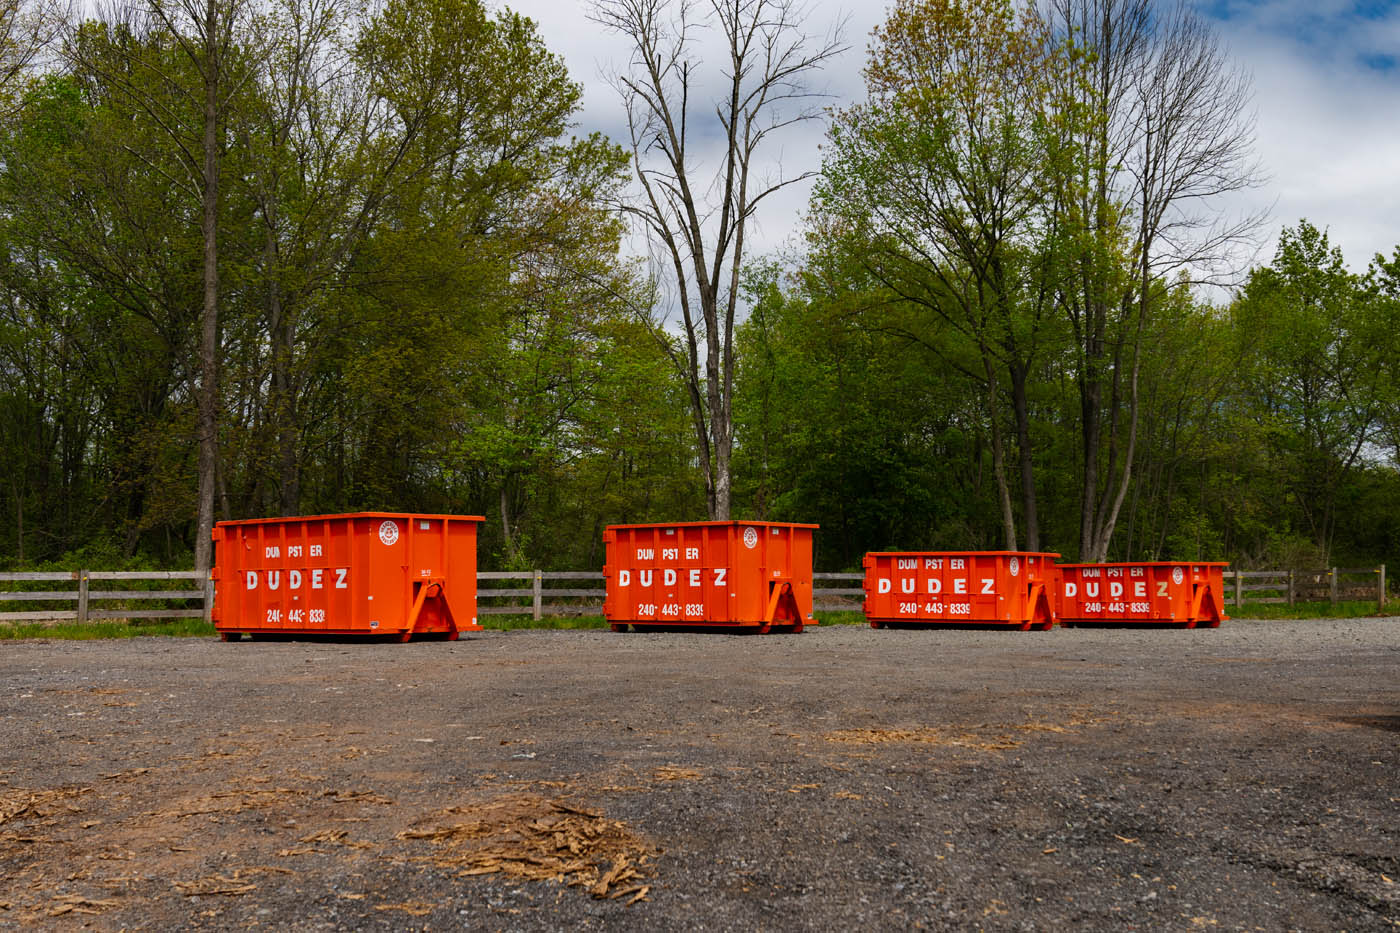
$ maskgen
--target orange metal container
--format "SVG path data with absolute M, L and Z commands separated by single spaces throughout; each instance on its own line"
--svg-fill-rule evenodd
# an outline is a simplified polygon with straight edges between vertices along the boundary
M 1137 563 L 1059 564 L 1058 613 L 1064 625 L 1112 624 L 1173 624 L 1188 628 L 1217 627 L 1226 619 L 1223 574 L 1227 562 L 1141 562 Z
M 608 526 L 603 533 L 606 555 L 604 613 L 615 631 L 625 631 L 628 625 L 731 628 L 800 632 L 805 624 L 815 624 L 812 606 L 812 532 L 818 525 L 763 522 L 710 521 L 702 522 Z
M 216 548 L 214 622 L 224 640 L 238 640 L 244 633 L 259 636 L 308 634 L 390 636 L 405 641 L 415 635 L 440 635 L 454 640 L 460 631 L 477 631 L 477 524 L 483 517 L 374 512 L 354 514 L 219 522 L 212 533 Z
M 972 624 L 1046 630 L 1053 626 L 1054 560 L 1058 553 L 1010 551 L 985 552 L 960 551 L 956 552 L 883 552 L 866 554 L 863 561 L 865 598 L 864 611 L 873 628 L 916 624 Z

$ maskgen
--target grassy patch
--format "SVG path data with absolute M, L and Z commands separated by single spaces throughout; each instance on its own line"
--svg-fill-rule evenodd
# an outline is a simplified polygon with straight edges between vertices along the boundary
M 84 624 L 70 623 L 47 624 L 39 623 L 0 624 L 0 640 L 11 640 L 45 638 L 64 640 L 84 640 L 139 637 L 146 636 L 193 637 L 214 636 L 216 631 L 213 625 L 197 618 L 189 619 L 165 620 L 98 621 Z
M 496 630 L 505 631 L 522 629 L 573 630 L 588 629 L 608 629 L 608 621 L 602 616 L 559 616 L 545 617 L 538 621 L 533 620 L 529 614 L 521 615 L 495 615 L 478 617 L 478 623 L 488 630 Z
M 822 611 L 818 610 L 815 614 L 821 625 L 867 625 L 868 621 L 863 612 L 853 611 Z
M 1242 607 L 1238 608 L 1229 603 L 1225 608 L 1226 613 L 1233 618 L 1248 619 L 1299 619 L 1322 618 L 1355 618 L 1394 614 L 1399 610 L 1389 604 L 1384 612 L 1380 611 L 1375 600 L 1340 601 L 1334 605 L 1330 601 L 1316 602 L 1299 602 L 1292 606 L 1285 604 L 1250 603 L 1247 599 Z

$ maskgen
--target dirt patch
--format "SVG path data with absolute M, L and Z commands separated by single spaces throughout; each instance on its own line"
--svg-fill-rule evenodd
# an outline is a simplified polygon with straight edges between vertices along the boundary
M 506 795 L 477 804 L 451 807 L 433 825 L 401 831 L 395 838 L 408 841 L 427 840 L 441 850 L 425 858 L 437 867 L 455 869 L 460 878 L 498 873 L 517 878 L 583 887 L 592 897 L 612 899 L 631 895 L 633 903 L 644 898 L 649 887 L 640 883 L 654 850 L 621 821 L 606 819 L 602 813 L 576 804 L 526 793 Z

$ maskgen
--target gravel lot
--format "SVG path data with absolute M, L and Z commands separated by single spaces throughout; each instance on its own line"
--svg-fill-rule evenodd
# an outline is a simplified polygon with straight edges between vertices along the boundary
M 1228 623 L 1218 630 L 888 631 L 832 626 L 790 636 L 534 631 L 480 633 L 452 644 L 224 643 L 209 639 L 5 643 L 0 649 L 0 927 L 383 929 L 1045 929 L 1064 928 L 1395 930 L 1400 919 L 1400 618 Z

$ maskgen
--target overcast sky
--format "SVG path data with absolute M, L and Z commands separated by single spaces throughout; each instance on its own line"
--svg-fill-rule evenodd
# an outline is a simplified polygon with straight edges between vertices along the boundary
M 1270 212 L 1259 259 L 1266 263 L 1272 256 L 1279 229 L 1304 217 L 1327 230 L 1353 269 L 1362 270 L 1377 251 L 1390 256 L 1400 244 L 1400 0 L 1200 0 L 1199 9 L 1214 25 L 1236 63 L 1253 77 L 1257 118 L 1256 153 L 1267 176 L 1265 185 L 1243 197 L 1237 209 L 1267 208 Z M 601 131 L 622 142 L 623 134 L 618 98 L 603 76 L 627 63 L 627 45 L 587 19 L 588 0 L 496 0 L 536 20 L 548 46 L 563 56 L 573 76 L 586 88 L 579 131 Z M 829 67 L 823 78 L 837 105 L 862 97 L 861 71 L 871 30 L 883 19 L 888 3 L 844 0 L 810 0 L 809 31 L 823 32 L 844 16 L 849 50 Z M 776 249 L 791 241 L 806 206 L 809 185 L 794 185 L 762 211 L 752 255 Z M 789 133 L 771 154 L 788 174 L 819 167 L 822 127 L 813 125 Z

